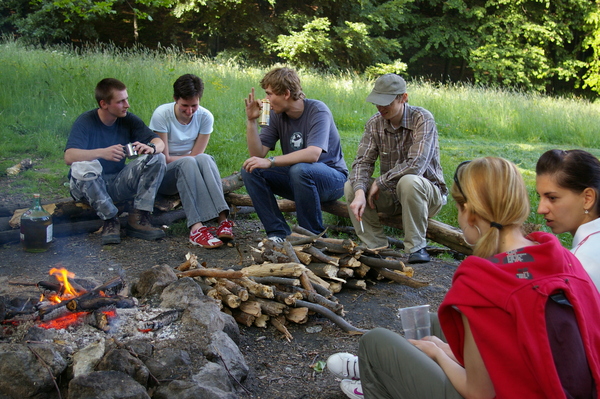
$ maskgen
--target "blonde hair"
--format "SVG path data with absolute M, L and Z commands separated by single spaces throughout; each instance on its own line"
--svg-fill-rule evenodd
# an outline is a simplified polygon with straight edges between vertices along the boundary
M 502 228 L 521 228 L 529 214 L 530 208 L 527 190 L 523 179 L 516 166 L 511 162 L 502 158 L 494 157 L 486 157 L 476 159 L 457 170 L 457 177 L 460 187 L 455 183 L 452 187 L 451 194 L 455 201 L 462 210 L 478 216 L 489 223 L 497 223 Z M 500 242 L 500 228 L 492 227 L 485 232 L 474 247 L 474 255 L 482 257 L 489 257 L 499 252 Z

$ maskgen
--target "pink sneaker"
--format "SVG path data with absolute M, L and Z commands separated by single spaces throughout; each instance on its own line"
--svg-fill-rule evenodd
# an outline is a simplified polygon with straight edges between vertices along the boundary
M 233 224 L 234 223 L 226 219 L 220 223 L 216 233 L 219 239 L 232 240 L 234 239 L 234 235 L 232 230 Z
M 190 233 L 189 241 L 194 245 L 202 246 L 203 247 L 209 249 L 213 248 L 217 248 L 223 245 L 223 242 L 217 238 L 216 238 L 211 234 L 206 226 L 201 227 L 201 228 L 194 231 Z

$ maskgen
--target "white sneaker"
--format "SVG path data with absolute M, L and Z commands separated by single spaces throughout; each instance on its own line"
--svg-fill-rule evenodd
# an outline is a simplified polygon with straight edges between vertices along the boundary
M 356 380 L 345 379 L 341 381 L 340 386 L 342 390 L 349 398 L 354 399 L 363 399 L 364 397 L 361 381 Z
M 280 237 L 276 236 L 271 236 L 267 238 L 270 241 L 277 244 L 282 244 L 285 242 L 285 238 Z M 258 242 L 258 248 L 262 248 L 264 246 L 264 242 L 262 240 L 259 244 Z
M 327 366 L 328 370 L 338 378 L 344 379 L 360 380 L 359 370 L 358 357 L 352 354 L 348 353 L 337 353 L 330 356 L 327 361 Z

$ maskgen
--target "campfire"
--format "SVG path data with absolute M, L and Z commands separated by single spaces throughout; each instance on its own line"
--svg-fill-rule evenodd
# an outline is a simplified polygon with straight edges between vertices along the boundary
M 116 308 L 132 308 L 136 306 L 137 302 L 134 298 L 120 295 L 119 293 L 126 285 L 121 277 L 116 277 L 101 285 L 88 290 L 74 280 L 75 274 L 64 268 L 52 268 L 49 273 L 51 279 L 38 282 L 37 286 L 41 293 L 39 302 L 32 307 L 16 308 L 7 308 L 4 317 L 3 324 L 17 325 L 24 322 L 33 321 L 39 327 L 46 329 L 63 329 L 87 324 L 105 332 L 111 331 L 111 322 L 117 318 Z

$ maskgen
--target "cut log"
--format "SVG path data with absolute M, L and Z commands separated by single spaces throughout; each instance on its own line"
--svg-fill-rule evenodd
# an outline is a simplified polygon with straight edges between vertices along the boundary
M 247 301 L 249 296 L 248 291 L 246 288 L 242 287 L 239 285 L 228 279 L 218 279 L 217 282 L 218 285 L 222 285 L 224 287 L 232 293 L 239 297 L 241 301 Z
M 354 269 L 346 267 L 342 267 L 344 268 L 339 268 L 337 277 L 345 280 L 350 279 L 354 277 Z
M 223 303 L 230 308 L 234 309 L 240 307 L 242 302 L 240 298 L 232 293 L 222 285 L 216 284 L 215 288 L 219 294 Z
M 334 266 L 338 266 L 338 262 L 339 262 L 338 258 L 332 257 L 325 254 L 320 250 L 314 246 L 310 245 L 306 245 L 303 249 L 303 251 L 310 254 L 317 262 L 326 263 L 330 264 Z
M 284 316 L 281 316 L 277 317 L 273 317 L 270 319 L 271 323 L 278 331 L 282 332 L 286 340 L 290 343 L 293 338 L 293 336 L 289 332 L 285 326 L 285 318 Z
M 305 307 L 298 307 L 294 308 L 290 308 L 286 314 L 285 313 L 285 317 L 287 320 L 297 324 L 305 324 L 308 320 L 308 315 L 309 309 Z
M 320 314 L 326 317 L 332 321 L 345 331 L 351 334 L 365 334 L 368 330 L 358 328 L 353 326 L 341 317 L 336 314 L 330 310 L 320 305 L 306 301 L 297 301 L 297 306 L 307 307 L 308 309 Z
M 339 268 L 330 264 L 322 263 L 312 263 L 306 266 L 311 271 L 318 276 L 323 278 L 338 279 L 338 274 Z
M 252 326 L 255 321 L 256 317 L 247 313 L 244 312 L 238 309 L 232 309 L 232 315 L 237 322 L 243 325 L 248 327 Z
M 310 291 L 297 287 L 293 287 L 293 291 L 302 293 L 304 298 L 303 300 L 318 304 L 328 309 L 337 314 L 343 315 L 343 305 L 337 302 L 332 301 L 322 296 L 315 292 Z M 297 299 L 296 303 L 299 301 Z
M 255 318 L 254 325 L 257 327 L 262 328 L 266 328 L 267 326 L 267 320 L 268 322 L 270 318 L 271 317 L 265 314 L 261 314 L 261 315 Z
M 241 270 L 245 276 L 251 276 L 262 277 L 267 276 L 290 277 L 300 277 L 302 271 L 306 269 L 305 266 L 299 263 L 289 262 L 291 263 L 267 263 L 259 265 L 255 265 L 246 267 Z
M 260 303 L 256 301 L 252 301 L 248 300 L 249 301 L 242 302 L 239 307 L 240 310 L 255 317 L 259 317 L 262 313 Z
M 378 268 L 384 268 L 403 271 L 405 267 L 404 263 L 398 260 L 385 259 L 370 257 L 365 255 L 361 255 L 359 259 L 362 263 L 368 266 Z
M 262 277 L 258 277 L 252 276 L 251 279 L 258 283 L 263 284 L 279 284 L 297 286 L 301 285 L 299 279 L 280 277 L 268 276 Z
M 299 279 L 303 288 L 308 291 L 316 292 L 311 283 L 311 281 L 306 272 L 305 270 L 300 276 Z
M 420 288 L 429 285 L 428 282 L 416 280 L 399 273 L 395 273 L 394 271 L 384 268 L 378 268 L 377 272 L 384 277 L 400 284 L 406 285 L 413 288 Z
M 310 264 L 312 260 L 312 256 L 309 254 L 305 252 L 303 252 L 303 246 L 296 246 L 294 247 L 293 247 L 297 257 L 301 263 L 305 265 L 309 265 Z
M 274 293 L 272 287 L 266 285 L 260 284 L 246 277 L 238 279 L 232 280 L 236 283 L 246 288 L 250 294 L 257 296 L 257 297 L 270 299 L 274 298 Z
M 345 288 L 354 289 L 366 290 L 367 286 L 365 281 L 360 279 L 349 279 L 344 286 Z
M 282 303 L 270 300 L 263 299 L 258 297 L 252 299 L 260 304 L 261 312 L 270 316 L 277 316 L 282 314 L 288 307 L 288 306 Z
M 197 269 L 189 270 L 184 272 L 176 273 L 178 277 L 212 277 L 219 278 L 238 279 L 246 276 L 243 271 L 224 270 L 220 269 L 212 268 L 199 268 Z

